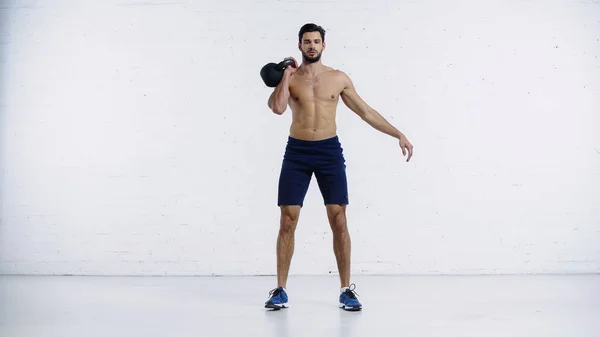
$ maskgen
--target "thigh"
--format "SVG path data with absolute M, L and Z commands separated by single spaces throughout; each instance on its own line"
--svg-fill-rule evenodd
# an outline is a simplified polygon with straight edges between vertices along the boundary
M 332 162 L 322 166 L 315 170 L 315 174 L 325 205 L 331 204 L 346 205 L 349 203 L 346 171 L 346 166 L 343 160 Z
M 287 206 L 294 205 L 302 207 L 310 182 L 313 173 L 306 164 L 300 161 L 284 159 L 282 165 L 279 181 L 278 190 L 278 206 Z

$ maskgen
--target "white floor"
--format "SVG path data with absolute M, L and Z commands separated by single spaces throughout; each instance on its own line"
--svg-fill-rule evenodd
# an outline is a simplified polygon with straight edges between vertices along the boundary
M 262 306 L 275 282 L 273 277 L 44 277 L 0 276 L 0 337 L 137 336 L 183 336 L 206 337 L 229 336 L 327 337 L 428 336 L 486 336 L 600 337 L 600 275 L 556 276 L 405 276 L 391 277 L 353 276 L 353 281 L 364 307 L 362 312 L 345 312 L 337 307 L 338 276 L 318 277 L 290 277 L 288 284 L 291 308 L 279 311 L 269 311 Z

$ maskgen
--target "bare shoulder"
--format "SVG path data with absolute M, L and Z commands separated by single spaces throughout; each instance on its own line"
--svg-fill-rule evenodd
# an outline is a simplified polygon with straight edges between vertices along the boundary
M 331 69 L 332 76 L 336 79 L 336 83 L 337 81 L 344 89 L 348 88 L 352 86 L 352 82 L 349 75 L 345 72 L 343 70 L 337 69 Z
M 341 82 L 346 83 L 350 80 L 350 78 L 347 73 L 342 70 L 339 69 L 329 68 L 329 72 L 333 78 L 334 77 L 337 80 Z

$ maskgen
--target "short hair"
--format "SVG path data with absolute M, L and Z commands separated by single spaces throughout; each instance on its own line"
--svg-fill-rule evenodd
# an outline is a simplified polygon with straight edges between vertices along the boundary
M 301 27 L 298 35 L 299 41 L 301 44 L 304 33 L 309 32 L 319 32 L 323 43 L 325 40 L 325 30 L 320 26 L 313 23 L 307 23 Z

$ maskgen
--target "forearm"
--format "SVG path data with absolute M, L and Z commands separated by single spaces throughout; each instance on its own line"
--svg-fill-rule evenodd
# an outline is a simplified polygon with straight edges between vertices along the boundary
M 289 89 L 289 75 L 284 74 L 280 82 L 271 95 L 269 99 L 269 106 L 274 113 L 281 114 L 286 110 L 290 94 Z
M 375 129 L 381 132 L 391 136 L 398 139 L 401 137 L 402 133 L 392 125 L 379 113 L 373 109 L 369 109 L 367 113 L 362 116 L 362 119 Z

